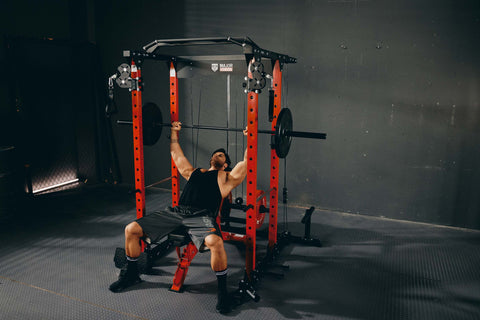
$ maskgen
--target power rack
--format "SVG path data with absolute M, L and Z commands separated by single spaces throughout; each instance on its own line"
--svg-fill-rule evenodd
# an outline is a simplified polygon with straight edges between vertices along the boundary
M 276 150 L 272 146 L 270 160 L 270 191 L 266 193 L 257 189 L 258 116 L 258 98 L 266 84 L 266 77 L 271 78 L 269 118 L 272 130 L 276 128 L 277 120 L 282 109 L 281 103 L 282 85 L 282 72 L 284 64 L 297 63 L 296 59 L 290 56 L 261 48 L 249 38 L 227 37 L 214 37 L 210 38 L 196 38 L 156 40 L 146 45 L 140 50 L 126 50 L 122 53 L 129 63 L 119 67 L 115 81 L 121 87 L 131 90 L 136 200 L 136 210 L 137 218 L 142 218 L 145 214 L 144 142 L 142 116 L 142 95 L 143 87 L 141 70 L 143 61 L 148 59 L 168 62 L 169 67 L 170 111 L 170 121 L 179 121 L 178 86 L 179 73 L 186 67 L 190 68 L 195 67 L 203 68 L 208 61 L 244 61 L 245 88 L 248 108 L 247 112 L 248 128 L 247 146 L 248 152 L 246 187 L 247 191 L 246 204 L 246 227 L 244 235 L 234 234 L 230 232 L 222 232 L 225 240 L 239 240 L 244 242 L 246 250 L 245 273 L 245 280 L 241 284 L 251 297 L 255 299 L 255 291 L 250 290 L 257 279 L 256 266 L 256 238 L 258 205 L 265 203 L 258 199 L 259 194 L 268 199 L 268 206 L 263 207 L 268 213 L 268 249 L 270 253 L 275 251 L 277 244 L 279 165 L 279 157 Z M 180 48 L 189 46 L 231 46 L 240 48 L 240 54 L 186 55 L 171 55 L 165 53 L 166 49 L 174 47 Z M 179 184 L 179 172 L 172 158 L 171 161 L 172 206 L 178 205 L 180 193 Z M 211 63 L 211 68 L 216 67 Z

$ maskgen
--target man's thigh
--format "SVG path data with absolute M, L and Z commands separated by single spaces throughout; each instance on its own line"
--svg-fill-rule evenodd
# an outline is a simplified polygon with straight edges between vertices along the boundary
M 188 233 L 190 237 L 199 251 L 203 251 L 205 249 L 204 242 L 205 238 L 209 235 L 214 234 L 222 238 L 221 230 L 213 217 L 207 216 L 200 216 L 198 217 L 187 218 L 183 220 L 183 226 L 186 227 Z
M 182 227 L 182 218 L 177 214 L 172 212 L 166 211 L 157 211 L 136 220 L 137 223 L 141 226 L 144 233 L 149 238 L 153 241 L 160 239 L 165 236 Z

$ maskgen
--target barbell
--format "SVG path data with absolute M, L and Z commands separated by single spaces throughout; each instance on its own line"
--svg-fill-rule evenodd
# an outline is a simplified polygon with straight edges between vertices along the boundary
M 324 133 L 297 131 L 293 131 L 293 123 L 291 111 L 287 108 L 283 108 L 279 113 L 276 125 L 274 130 L 258 130 L 258 134 L 269 134 L 272 136 L 271 145 L 276 151 L 278 158 L 285 158 L 289 151 L 292 137 L 296 137 L 316 139 L 326 139 L 326 134 Z M 155 103 L 148 103 L 143 106 L 142 111 L 143 139 L 144 145 L 154 145 L 161 136 L 163 127 L 171 127 L 171 123 L 163 123 L 163 119 L 162 112 Z M 196 125 L 186 125 L 182 124 L 182 128 L 186 128 L 206 130 L 214 130 L 232 132 L 243 132 L 243 128 L 234 128 L 214 126 Z M 117 124 L 124 125 L 132 125 L 132 121 L 117 120 Z

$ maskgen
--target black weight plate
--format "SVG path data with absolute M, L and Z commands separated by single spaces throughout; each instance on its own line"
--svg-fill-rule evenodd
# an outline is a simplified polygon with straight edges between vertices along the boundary
M 148 103 L 143 106 L 142 110 L 142 114 L 143 122 L 142 121 L 143 129 L 143 145 L 153 145 L 157 142 L 161 135 L 163 126 L 161 124 L 163 123 L 163 119 L 161 111 L 156 104 L 152 103 Z
M 274 144 L 274 147 L 279 158 L 285 158 L 289 151 L 291 143 L 292 137 L 286 133 L 293 131 L 293 123 L 291 111 L 287 108 L 285 108 L 280 111 L 276 125 Z

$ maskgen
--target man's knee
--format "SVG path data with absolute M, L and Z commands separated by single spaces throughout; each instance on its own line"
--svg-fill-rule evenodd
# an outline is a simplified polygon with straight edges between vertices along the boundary
M 211 250 L 219 250 L 223 249 L 223 239 L 217 235 L 211 234 L 205 238 L 205 245 Z
M 139 237 L 143 236 L 143 230 L 140 225 L 136 222 L 132 222 L 125 227 L 125 236 L 129 237 L 130 236 L 137 236 Z

